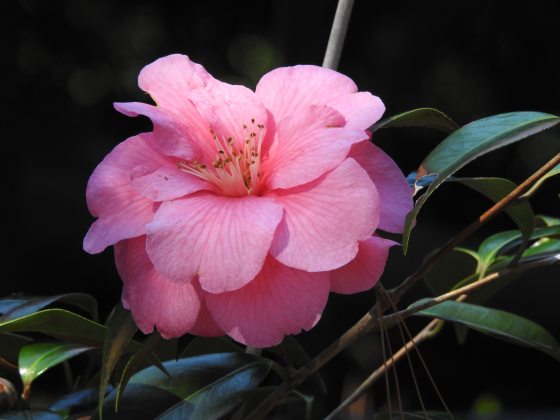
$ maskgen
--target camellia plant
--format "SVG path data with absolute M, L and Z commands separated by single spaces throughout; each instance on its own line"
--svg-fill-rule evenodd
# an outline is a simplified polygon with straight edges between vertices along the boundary
M 485 306 L 488 299 L 528 270 L 560 263 L 560 214 L 535 215 L 530 200 L 546 180 L 560 173 L 560 154 L 554 155 L 519 186 L 503 178 L 457 178 L 456 172 L 473 160 L 493 150 L 527 138 L 560 122 L 560 117 L 538 112 L 517 112 L 492 116 L 460 126 L 440 111 L 425 107 L 385 118 L 382 100 L 368 92 L 361 92 L 351 79 L 335 71 L 339 60 L 352 2 L 340 1 L 323 67 L 306 65 L 274 69 L 262 77 L 255 91 L 216 80 L 201 66 L 180 53 L 164 57 L 146 66 L 139 75 L 139 85 L 156 103 L 116 103 L 115 108 L 127 116 L 148 116 L 154 130 L 134 135 L 116 146 L 94 171 L 87 186 L 87 203 L 96 219 L 84 239 L 84 250 L 94 254 L 114 245 L 116 266 L 123 283 L 122 300 L 103 323 L 98 319 L 96 299 L 78 292 L 46 297 L 9 296 L 0 300 L 0 364 L 19 371 L 23 387 L 17 390 L 8 380 L 0 380 L 2 418 L 260 419 L 294 401 L 302 407 L 300 418 L 310 416 L 314 396 L 301 393 L 300 385 L 311 376 L 317 382 L 317 392 L 326 392 L 319 370 L 336 355 L 365 334 L 378 334 L 384 343 L 391 327 L 405 327 L 404 346 L 393 353 L 326 418 L 344 418 L 344 411 L 400 360 L 427 340 L 436 338 L 444 323 L 454 323 L 459 341 L 465 341 L 468 328 L 560 358 L 560 345 L 546 329 L 523 317 Z M 446 182 L 460 183 L 489 198 L 495 203 L 468 227 L 425 256 L 424 262 L 395 288 L 386 291 L 381 280 L 391 247 L 400 246 L 405 255 L 420 209 L 439 187 Z M 317 325 L 331 293 L 352 294 L 375 288 L 376 303 L 354 326 L 314 357 L 308 356 L 294 336 Z M 447 137 L 419 163 L 418 171 L 406 177 L 391 158 L 373 143 L 380 131 L 399 127 L 427 127 L 447 132 Z M 87 354 L 88 361 L 73 392 L 52 402 L 48 408 L 37 408 L 31 399 L 33 380 L 59 364 L 69 370 L 68 359 Z M 518 228 L 489 236 L 474 250 L 458 246 L 499 213 L 506 212 Z M 403 412 L 401 407 L 379 414 L 383 418 L 454 418 L 443 402 L 444 412 Z M 421 280 L 433 294 L 402 308 L 398 303 Z M 403 322 L 412 315 L 431 319 L 415 336 Z

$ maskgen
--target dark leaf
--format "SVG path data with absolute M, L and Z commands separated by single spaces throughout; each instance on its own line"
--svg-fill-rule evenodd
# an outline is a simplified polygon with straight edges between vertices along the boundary
M 64 418 L 56 413 L 46 410 L 27 410 L 23 411 L 13 411 L 2 413 L 1 420 L 61 420 Z
M 195 337 L 185 346 L 179 352 L 179 357 L 188 357 L 213 353 L 219 353 L 243 351 L 243 349 L 232 341 L 223 337 Z
M 451 134 L 443 141 L 424 159 L 418 171 L 418 178 L 432 174 L 437 174 L 437 178 L 430 185 L 422 196 L 416 201 L 414 209 L 408 214 L 403 235 L 403 253 L 407 251 L 411 230 L 418 214 L 423 205 L 431 195 L 446 179 L 471 161 L 489 152 L 535 134 L 560 122 L 560 118 L 553 115 L 535 112 L 517 112 L 513 113 L 502 114 L 475 121 L 462 127 Z
M 446 115 L 437 109 L 429 108 L 419 108 L 395 115 L 382 120 L 377 123 L 370 128 L 370 131 L 374 132 L 382 128 L 405 127 L 422 127 L 438 129 L 447 133 L 451 133 L 460 127 Z
M 430 308 L 419 311 L 417 315 L 440 319 L 461 324 L 481 332 L 512 343 L 540 350 L 560 361 L 560 347 L 557 341 L 549 332 L 539 325 L 527 319 L 514 314 L 503 311 L 467 303 L 452 301 L 446 301 Z M 423 299 L 409 306 L 412 308 L 427 301 Z
M 87 294 L 77 293 L 69 293 L 52 296 L 25 296 L 11 297 L 0 299 L 0 311 L 3 315 L 0 318 L 0 322 L 19 318 L 36 312 L 56 302 L 70 304 L 83 310 L 95 320 L 97 320 L 97 302 L 93 297 Z

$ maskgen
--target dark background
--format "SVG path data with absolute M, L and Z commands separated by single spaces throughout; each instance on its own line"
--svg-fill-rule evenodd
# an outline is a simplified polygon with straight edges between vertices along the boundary
M 104 156 L 120 141 L 151 126 L 146 120 L 126 118 L 113 110 L 112 102 L 148 99 L 136 86 L 138 70 L 158 57 L 177 52 L 188 54 L 217 78 L 254 87 L 261 75 L 274 67 L 304 63 L 321 64 L 337 2 L 333 1 L 285 1 L 236 2 L 196 1 L 170 2 L 89 0 L 57 1 L 22 0 L 2 3 L 8 45 L 16 47 L 4 63 L 15 79 L 4 79 L 3 88 L 8 94 L 8 117 L 2 130 L 7 152 L 3 155 L 8 216 L 4 221 L 4 274 L 0 287 L 1 296 L 13 292 L 45 295 L 79 290 L 98 297 L 103 315 L 119 300 L 120 284 L 109 250 L 93 257 L 82 251 L 82 239 L 92 221 L 84 201 L 87 178 Z M 538 1 L 528 3 L 471 1 L 458 3 L 380 2 L 357 0 L 339 70 L 354 79 L 361 90 L 369 90 L 384 100 L 388 115 L 423 106 L 437 107 L 462 124 L 484 116 L 516 110 L 534 110 L 560 114 L 560 63 L 558 59 L 558 3 Z M 465 346 L 457 346 L 452 329 L 447 326 L 442 335 L 420 349 L 450 408 L 467 412 L 485 401 L 508 410 L 526 412 L 560 412 L 560 365 L 547 355 L 502 343 L 474 332 Z M 486 209 L 490 202 L 458 185 L 446 185 L 437 192 L 421 213 L 407 258 L 394 249 L 382 282 L 393 286 L 414 270 L 428 251 L 438 246 Z M 488 305 L 515 312 L 539 322 L 560 338 L 560 319 L 557 315 L 560 271 L 556 268 L 530 273 L 492 300 Z M 462 174 L 507 177 L 519 183 L 560 149 L 559 130 L 555 129 L 491 154 L 466 167 Z M 324 369 L 330 392 L 327 397 L 318 397 L 317 416 L 334 407 L 347 388 L 369 374 L 380 361 L 378 338 L 369 336 L 338 357 Z M 372 292 L 353 296 L 333 296 L 319 326 L 299 339 L 313 355 L 358 319 L 373 304 Z M 408 174 L 443 137 L 439 132 L 420 129 L 379 132 L 375 139 Z M 558 181 L 549 182 L 534 199 L 535 212 L 559 216 Z M 398 365 L 405 407 L 419 408 L 406 362 Z M 433 409 L 442 408 L 417 358 L 412 359 L 427 406 Z M 472 247 L 491 232 L 514 227 L 506 216 L 501 216 L 467 243 Z M 382 382 L 366 400 L 366 412 L 384 401 Z M 410 298 L 425 296 L 428 291 L 419 284 Z M 414 320 L 408 325 L 416 331 L 423 323 Z M 362 410 L 359 406 L 353 411 L 358 419 Z M 400 344 L 395 335 L 394 348 Z

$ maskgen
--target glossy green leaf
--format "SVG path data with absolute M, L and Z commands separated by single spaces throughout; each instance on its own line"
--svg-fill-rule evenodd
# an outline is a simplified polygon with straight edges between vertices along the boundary
M 446 301 L 430 308 L 419 311 L 416 315 L 440 319 L 461 324 L 478 331 L 515 344 L 537 349 L 555 358 L 560 360 L 560 347 L 557 341 L 549 332 L 539 325 L 523 317 L 503 311 L 484 307 L 468 303 L 452 301 Z M 425 302 L 424 299 L 411 305 L 410 308 Z
M 18 363 L 19 372 L 24 386 L 24 395 L 28 392 L 29 388 L 34 380 L 49 369 L 60 364 L 65 361 L 91 349 L 91 347 L 80 346 L 73 344 L 57 342 L 44 342 L 42 343 L 35 343 L 24 346 L 20 351 Z
M 514 190 L 518 186 L 511 181 L 501 178 L 456 178 L 451 181 L 460 183 L 484 195 L 495 203 L 499 201 Z M 529 238 L 535 226 L 535 216 L 529 201 L 523 201 L 516 204 L 508 206 L 505 210 L 506 214 L 514 221 L 522 233 L 524 238 Z
M 83 310 L 95 320 L 97 320 L 97 302 L 93 297 L 87 294 L 77 293 L 70 293 L 51 296 L 19 296 L 0 299 L 0 321 L 12 320 L 38 311 L 54 303 L 58 302 L 72 305 Z
M 53 337 L 87 346 L 97 347 L 101 347 L 104 342 L 106 331 L 106 327 L 91 320 L 71 312 L 60 309 L 46 309 L 17 319 L 0 322 L 0 332 L 39 332 Z
M 260 360 L 240 367 L 211 383 L 185 399 L 156 418 L 162 420 L 179 420 L 187 418 L 190 420 L 219 420 L 245 401 L 254 389 L 256 389 L 268 374 L 271 368 L 271 363 L 264 360 Z
M 523 198 L 529 198 L 535 194 L 535 193 L 542 185 L 547 180 L 552 177 L 560 174 L 560 164 L 558 164 L 550 171 L 544 176 L 537 181 L 523 196 Z
M 437 177 L 430 185 L 422 196 L 416 201 L 414 209 L 407 215 L 403 237 L 403 253 L 407 251 L 412 227 L 423 205 L 431 195 L 446 179 L 471 161 L 489 152 L 535 134 L 560 122 L 560 118 L 553 115 L 535 112 L 517 112 L 513 113 L 502 114 L 475 121 L 460 128 L 451 134 L 443 141 L 424 159 L 418 171 L 418 177 L 437 173 Z
M 106 323 L 107 332 L 103 347 L 103 352 L 99 391 L 99 412 L 101 413 L 105 395 L 105 391 L 112 373 L 123 352 L 138 329 L 134 320 L 130 312 L 124 308 L 120 302 L 118 303 L 110 314 Z
M 371 127 L 370 130 L 374 132 L 382 128 L 405 127 L 422 127 L 438 129 L 447 133 L 451 133 L 460 127 L 450 118 L 439 110 L 432 108 L 420 108 L 405 112 L 383 119 Z
M 131 377 L 125 390 L 122 394 L 117 415 L 123 418 L 152 419 L 180 401 L 193 396 L 213 383 L 242 367 L 257 362 L 263 362 L 262 358 L 244 353 L 233 352 L 203 355 L 167 361 L 163 363 L 169 377 L 155 366 L 151 366 L 138 372 Z M 117 392 L 115 389 L 106 399 L 103 408 L 103 416 L 105 420 L 112 418 L 122 418 L 113 416 Z M 154 415 L 150 417 L 142 414 L 141 406 L 149 404 L 156 405 L 162 409 L 156 413 L 148 411 Z

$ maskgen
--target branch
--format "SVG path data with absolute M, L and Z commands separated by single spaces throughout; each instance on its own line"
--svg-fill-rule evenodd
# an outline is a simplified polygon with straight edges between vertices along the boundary
M 326 51 L 322 66 L 331 69 L 336 70 L 339 64 L 343 46 L 347 31 L 354 1 L 355 0 L 339 0 L 336 11 Z

